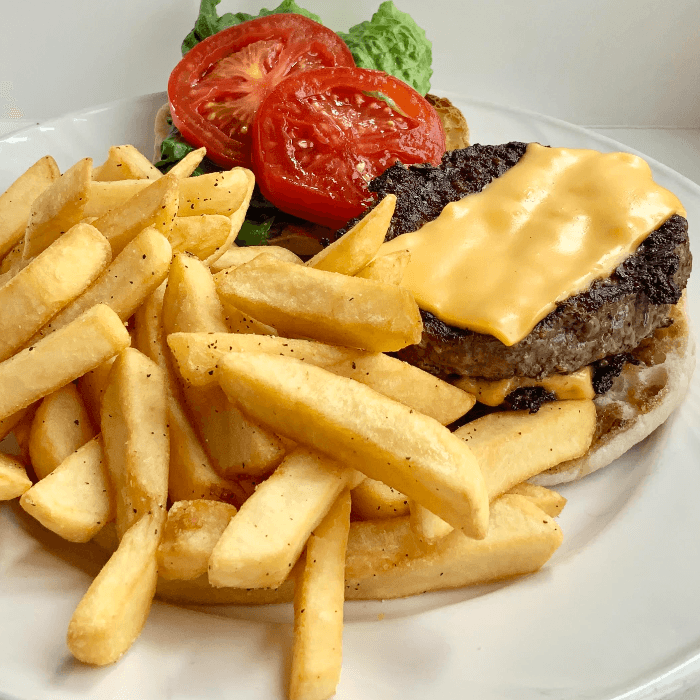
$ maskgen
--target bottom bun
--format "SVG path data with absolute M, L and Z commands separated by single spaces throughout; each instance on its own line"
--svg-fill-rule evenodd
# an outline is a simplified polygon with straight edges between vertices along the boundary
M 609 464 L 650 434 L 665 421 L 684 399 L 695 365 L 695 343 L 690 331 L 684 297 L 672 311 L 673 324 L 666 328 L 658 329 L 654 335 L 644 341 L 631 354 L 639 361 L 638 365 L 627 363 L 609 391 L 595 399 L 597 414 L 597 426 L 591 447 L 584 457 L 562 463 L 530 479 L 532 483 L 544 486 L 551 486 L 579 479 Z

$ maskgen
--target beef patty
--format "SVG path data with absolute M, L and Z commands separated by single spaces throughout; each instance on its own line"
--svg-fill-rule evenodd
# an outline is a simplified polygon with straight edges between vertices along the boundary
M 670 308 L 678 302 L 689 277 L 692 261 L 685 218 L 674 215 L 647 238 L 609 277 L 594 281 L 586 291 L 568 298 L 537 324 L 526 338 L 510 347 L 492 336 L 450 326 L 423 310 L 424 331 L 421 342 L 396 353 L 402 359 L 439 376 L 464 375 L 496 380 L 517 376 L 540 378 L 553 373 L 570 373 L 609 355 L 629 352 L 658 328 L 670 324 Z M 378 201 L 391 192 L 397 196 L 396 209 L 385 240 L 416 230 L 439 215 L 446 204 L 478 191 L 518 162 L 528 144 L 513 142 L 495 146 L 476 145 L 444 154 L 441 166 L 422 165 L 406 167 L 398 163 L 370 183 L 369 188 L 378 194 Z M 349 229 L 355 222 L 350 222 L 339 234 Z

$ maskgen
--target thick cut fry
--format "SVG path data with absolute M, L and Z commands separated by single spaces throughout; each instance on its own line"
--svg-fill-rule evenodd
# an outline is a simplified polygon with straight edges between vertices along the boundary
M 205 174 L 199 176 L 180 179 L 179 196 L 179 216 L 196 216 L 204 214 L 220 214 L 228 216 L 234 213 L 245 200 L 249 187 L 249 177 L 253 174 L 244 168 L 235 168 L 228 171 Z
M 521 495 L 528 499 L 551 517 L 556 517 L 560 514 L 568 500 L 555 491 L 547 488 L 526 482 L 524 482 L 513 487 L 507 492 L 508 494 Z
M 357 277 L 374 280 L 390 284 L 399 285 L 403 279 L 407 267 L 410 260 L 410 251 L 396 251 L 396 252 L 381 256 L 373 260 L 356 274 Z
M 431 417 L 446 425 L 461 417 L 471 409 L 475 402 L 474 397 L 427 373 L 398 359 L 379 353 L 372 353 L 310 341 L 254 335 L 206 333 L 176 334 L 168 336 L 168 342 L 184 379 L 196 387 L 216 382 L 213 371 L 227 352 L 252 352 L 296 358 L 367 385 L 384 395 Z
M 111 259 L 111 251 L 108 241 L 94 228 L 85 224 L 78 224 L 58 239 L 0 288 L 0 361 L 6 359 L 22 346 L 46 323 L 62 309 L 88 288 L 105 268 Z
M 254 424 L 241 414 L 239 408 L 231 404 L 220 388 L 213 386 L 196 387 L 185 385 L 183 389 L 191 417 L 216 470 L 222 477 L 227 478 L 243 473 L 256 476 L 269 473 L 283 458 L 285 451 L 281 441 L 272 433 Z M 226 329 L 225 314 L 217 295 L 211 274 L 204 263 L 194 258 L 180 254 L 175 256 L 169 277 L 163 305 L 163 326 L 166 334 L 185 331 L 218 332 Z
M 219 272 L 215 278 L 220 296 L 238 309 L 271 326 L 284 335 L 303 336 L 326 342 L 380 352 L 397 350 L 419 341 L 423 327 L 417 305 L 409 292 L 399 287 L 279 261 L 271 262 L 259 257 L 231 271 Z
M 412 529 L 421 541 L 431 544 L 437 541 L 451 532 L 454 528 L 443 520 L 416 502 L 409 503 L 410 509 L 410 524 Z
M 317 254 L 306 263 L 307 266 L 317 269 L 349 275 L 354 275 L 367 265 L 377 253 L 384 240 L 393 215 L 396 203 L 396 195 L 390 194 L 384 197 L 379 204 L 368 213 L 343 236 Z
M 159 575 L 166 580 L 191 580 L 206 573 L 210 556 L 218 540 L 237 511 L 235 507 L 227 503 L 208 500 L 184 500 L 173 503 L 169 511 L 161 543 L 158 550 Z
M 101 402 L 108 383 L 110 371 L 114 361 L 114 357 L 101 364 L 92 370 L 83 375 L 78 381 L 78 390 L 84 403 L 91 420 L 95 426 L 99 426 L 101 421 Z
M 20 452 L 21 461 L 25 464 L 30 464 L 29 444 L 29 440 L 34 414 L 38 405 L 38 401 L 25 409 L 23 409 L 24 413 L 21 419 L 17 422 L 12 431 Z
M 554 521 L 525 497 L 507 494 L 493 503 L 487 538 L 480 540 L 465 537 L 456 530 L 431 545 L 422 544 L 411 529 L 408 517 L 379 521 L 356 522 L 352 524 L 348 544 L 346 566 L 346 599 L 388 599 L 418 594 L 427 591 L 488 583 L 537 571 L 552 555 L 562 541 L 562 532 Z
M 564 461 L 582 456 L 588 450 L 595 430 L 596 416 L 595 404 L 589 400 L 556 401 L 545 405 L 534 415 L 526 411 L 494 413 L 471 422 L 458 429 L 454 434 L 467 442 L 480 464 L 488 493 L 491 500 L 504 493 L 514 486 Z
M 17 412 L 1 420 L 0 421 L 0 441 L 9 435 L 15 428 L 25 417 L 30 411 L 31 413 L 30 419 L 33 415 L 33 407 L 28 407 Z
M 108 157 L 104 164 L 93 169 L 92 178 L 96 181 L 112 181 L 134 179 L 156 180 L 162 176 L 159 170 L 137 149 L 132 145 L 110 146 Z
M 168 172 L 168 174 L 172 174 L 179 178 L 186 178 L 191 176 L 206 155 L 206 148 L 203 147 L 190 152 L 173 166 Z
M 129 345 L 130 337 L 119 317 L 108 307 L 100 305 L 94 307 L 67 326 L 22 351 L 0 364 L 0 419 L 8 417 L 17 411 L 64 386 L 113 356 Z
M 227 242 L 231 232 L 231 219 L 227 216 L 210 214 L 199 216 L 176 217 L 173 221 L 172 229 L 169 235 L 169 239 L 175 253 L 189 253 L 202 260 L 206 259 Z
M 50 156 L 45 156 L 40 159 L 19 177 L 0 197 L 0 257 L 4 256 L 23 238 L 34 201 L 60 176 L 60 172 L 54 159 Z
M 302 264 L 302 260 L 295 254 L 291 251 L 283 247 L 270 245 L 264 246 L 241 246 L 233 245 L 217 260 L 210 266 L 213 273 L 227 269 L 236 267 L 246 263 L 260 255 L 264 255 L 295 264 Z
M 28 260 L 36 256 L 44 250 L 60 236 L 82 220 L 88 196 L 92 169 L 92 159 L 86 158 L 79 161 L 53 183 L 33 202 L 30 217 L 25 231 L 22 258 Z
M 109 383 L 102 401 L 102 436 L 110 479 L 115 491 L 117 532 L 121 536 L 144 514 L 162 512 L 165 519 L 170 442 L 169 444 L 167 398 L 164 373 L 155 363 L 137 350 L 130 348 L 122 352 L 115 362 L 110 373 Z
M 0 501 L 9 500 L 19 497 L 24 493 L 33 485 L 27 474 L 24 465 L 18 460 L 4 453 L 0 453 Z
M 270 262 L 259 257 L 233 270 L 217 273 L 215 278 L 220 296 L 242 311 L 275 328 L 283 335 L 307 337 L 326 342 L 380 352 L 398 350 L 421 340 L 422 322 L 418 308 L 411 294 L 406 290 L 396 286 L 278 261 Z
M 231 221 L 231 231 L 228 240 L 204 261 L 207 265 L 211 265 L 233 245 L 245 220 L 246 215 L 252 196 L 255 184 L 255 178 L 252 172 L 244 169 L 244 173 L 246 180 L 246 189 L 244 192 L 242 201 L 236 209 L 231 213 L 229 217 Z
M 409 514 L 408 500 L 403 494 L 381 482 L 367 477 L 351 491 L 353 518 L 359 520 L 372 520 L 398 517 Z
M 248 353 L 229 353 L 223 359 L 217 372 L 220 383 L 231 400 L 239 404 L 247 414 L 281 435 L 314 448 L 335 459 L 395 488 L 427 508 L 470 536 L 485 537 L 488 520 L 488 496 L 478 463 L 467 446 L 436 421 L 392 400 L 357 382 L 290 358 Z
M 168 395 L 168 406 L 171 443 L 168 488 L 169 497 L 172 502 L 183 500 L 202 499 L 218 500 L 239 505 L 245 500 L 245 494 L 236 482 L 225 480 L 214 471 L 208 455 L 202 446 L 183 409 L 183 397 L 172 370 L 162 324 L 163 301 L 165 288 L 164 284 L 153 292 L 137 312 L 135 318 L 136 331 L 135 336 L 135 346 L 159 366 L 165 372 Z
M 230 332 L 237 334 L 278 335 L 275 329 L 258 321 L 250 316 L 245 314 L 226 302 L 222 302 L 222 306 L 225 314 L 225 323 Z
M 54 470 L 25 493 L 19 501 L 22 508 L 46 527 L 65 539 L 74 542 L 87 542 L 108 522 L 115 517 L 114 500 L 104 461 L 101 438 L 97 436 L 70 455 Z
M 269 478 L 263 481 L 231 521 L 215 547 L 209 562 L 209 582 L 218 587 L 259 588 L 276 588 L 286 579 L 299 557 L 310 534 L 328 512 L 340 494 L 356 474 L 355 470 L 340 465 L 329 458 L 304 449 L 297 449 L 288 456 Z
M 350 496 L 346 490 L 341 496 L 323 521 L 311 536 L 307 545 L 305 566 L 296 586 L 294 601 L 294 639 L 289 696 L 291 700 L 326 700 L 334 694 L 340 677 L 342 656 L 342 644 L 345 562 L 349 528 Z
M 140 634 L 149 613 L 157 583 L 157 569 L 156 552 L 161 535 L 163 517 L 144 515 L 125 534 L 117 549 L 95 579 L 75 610 L 68 628 L 67 643 L 72 654 L 81 661 L 97 665 L 107 665 L 119 659 Z
M 124 205 L 131 199 L 151 186 L 154 182 L 147 180 L 128 179 L 130 180 L 104 181 L 93 181 L 90 186 L 89 197 L 84 212 L 84 217 L 95 217 L 99 218 L 111 211 Z
M 150 183 L 147 187 L 117 207 L 100 216 L 93 224 L 110 242 L 115 256 L 143 230 L 151 226 L 167 238 L 170 236 L 173 221 L 178 211 L 178 180 L 173 176 L 167 175 L 156 181 L 133 181 Z M 97 183 L 92 184 L 93 189 Z
M 119 254 L 88 290 L 58 314 L 35 337 L 34 341 L 49 334 L 65 326 L 87 310 L 98 304 L 108 305 L 123 321 L 128 320 L 145 299 L 160 285 L 167 276 L 172 257 L 170 244 L 164 236 L 152 228 L 148 228 L 136 236 Z
M 33 468 L 38 479 L 42 480 L 69 456 L 93 438 L 96 434 L 85 406 L 74 383 L 70 383 L 44 398 L 36 411 L 29 437 L 29 452 Z

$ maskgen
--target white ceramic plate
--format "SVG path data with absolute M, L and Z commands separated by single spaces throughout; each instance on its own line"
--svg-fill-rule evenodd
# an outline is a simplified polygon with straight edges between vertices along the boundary
M 337 700 L 408 700 L 469 697 L 481 700 L 634 700 L 670 697 L 700 681 L 700 562 L 697 557 L 700 528 L 700 379 L 697 373 L 683 407 L 661 428 L 609 468 L 560 490 L 570 501 L 561 518 L 565 543 L 540 573 L 507 584 L 430 594 L 399 601 L 346 604 L 343 671 Z M 80 546 L 60 545 L 51 537 L 36 538 L 15 506 L 1 505 L 0 514 L 0 698 L 16 700 L 180 700 L 234 698 L 245 700 L 271 700 L 285 697 L 291 641 L 290 607 L 184 609 L 156 602 L 141 638 L 118 664 L 104 669 L 88 668 L 71 659 L 64 642 L 71 613 L 90 583 Z M 70 115 L 12 134 L 0 140 L 0 192 L 33 161 L 50 152 L 63 170 L 84 155 L 102 162 L 110 144 L 131 143 L 151 154 L 153 116 L 165 97 L 161 94 L 118 102 Z M 616 142 L 553 119 L 452 96 L 467 116 L 474 139 L 484 143 L 519 140 L 619 151 Z M 681 196 L 691 223 L 700 221 L 700 188 L 673 171 L 651 161 L 657 180 Z M 690 316 L 700 319 L 700 296 L 697 272 L 689 288 Z

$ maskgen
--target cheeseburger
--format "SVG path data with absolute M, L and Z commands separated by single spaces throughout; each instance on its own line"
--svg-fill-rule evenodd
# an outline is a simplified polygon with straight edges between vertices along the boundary
M 369 185 L 380 201 L 389 192 L 397 196 L 396 210 L 380 254 L 409 249 L 411 256 L 402 285 L 412 290 L 421 309 L 425 328 L 420 343 L 401 350 L 398 356 L 475 394 L 483 407 L 537 410 L 544 401 L 572 398 L 595 398 L 598 425 L 591 449 L 583 458 L 560 465 L 537 477 L 538 484 L 551 485 L 579 478 L 611 462 L 661 424 L 682 399 L 694 367 L 694 344 L 688 330 L 683 294 L 691 269 L 687 219 L 680 200 L 653 181 L 649 166 L 637 156 L 512 142 L 496 146 L 476 145 L 444 154 L 441 165 L 393 166 Z

